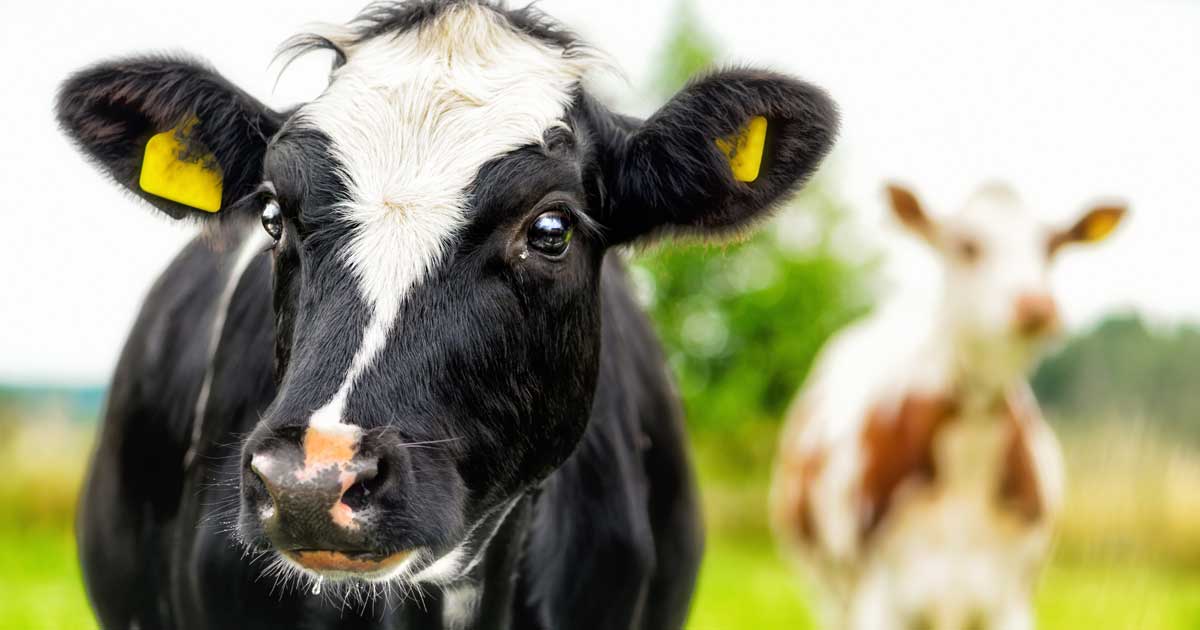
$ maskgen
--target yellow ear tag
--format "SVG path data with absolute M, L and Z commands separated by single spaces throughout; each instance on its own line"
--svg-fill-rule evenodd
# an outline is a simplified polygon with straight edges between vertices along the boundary
M 1119 223 L 1122 216 L 1122 211 L 1115 209 L 1103 209 L 1092 213 L 1088 218 L 1083 227 L 1082 241 L 1093 243 L 1102 241 L 1111 234 Z
M 736 180 L 746 182 L 753 182 L 758 178 L 763 158 L 766 137 L 767 121 L 765 117 L 755 116 L 738 132 L 730 137 L 718 139 L 715 142 L 719 150 L 726 155 L 729 160 L 733 175 Z
M 214 213 L 220 210 L 223 186 L 221 170 L 214 157 L 208 152 L 197 154 L 189 151 L 186 141 L 192 129 L 198 120 L 194 117 L 171 130 L 153 135 L 146 146 L 139 181 L 140 188 L 147 193 L 207 212 Z

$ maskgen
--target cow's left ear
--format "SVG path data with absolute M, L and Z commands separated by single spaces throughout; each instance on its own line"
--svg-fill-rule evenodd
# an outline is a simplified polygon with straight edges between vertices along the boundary
M 721 235 L 752 224 L 799 187 L 811 175 L 832 146 L 839 122 L 835 104 L 821 89 L 790 77 L 764 70 L 740 69 L 714 73 L 689 84 L 640 126 L 621 126 L 619 142 L 609 144 L 604 180 L 608 195 L 604 216 L 600 218 L 613 243 L 625 242 L 643 235 L 665 231 Z
M 1050 254 L 1056 253 L 1063 246 L 1074 243 L 1094 243 L 1102 241 L 1109 237 L 1123 219 L 1127 212 L 1127 206 L 1123 203 L 1107 203 L 1096 206 L 1090 210 L 1068 229 L 1060 230 L 1052 234 L 1049 243 Z

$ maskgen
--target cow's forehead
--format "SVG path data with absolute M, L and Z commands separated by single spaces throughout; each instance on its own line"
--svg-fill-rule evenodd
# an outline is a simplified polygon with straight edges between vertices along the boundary
M 338 211 L 356 230 L 347 261 L 363 282 L 364 297 L 377 306 L 402 295 L 407 287 L 436 265 L 448 241 L 465 220 L 466 192 L 483 164 L 514 149 L 539 141 L 547 128 L 562 118 L 590 61 L 589 55 L 571 54 L 515 29 L 505 16 L 488 7 L 467 3 L 447 8 L 441 14 L 406 31 L 380 34 L 363 40 L 338 44 L 345 59 L 323 94 L 300 110 L 297 123 L 318 129 L 328 137 L 349 197 Z
M 967 234 L 977 239 L 992 241 L 1024 241 L 1040 235 L 1043 230 L 1043 225 L 1011 188 L 1001 184 L 991 184 L 978 189 L 968 200 L 962 209 L 947 221 L 952 230 Z
M 343 58 L 324 93 L 299 111 L 295 123 L 324 133 L 347 194 L 335 211 L 352 232 L 341 258 L 355 277 L 363 299 L 372 312 L 359 349 L 336 397 L 313 417 L 338 422 L 345 399 L 357 378 L 383 347 L 406 295 L 438 266 L 468 218 L 468 193 L 482 165 L 519 147 L 540 142 L 546 130 L 563 119 L 584 74 L 599 58 L 585 46 L 565 47 L 520 27 L 496 9 L 471 2 L 443 7 L 438 14 L 400 30 L 377 32 L 365 37 L 355 25 L 323 29 L 319 37 L 334 44 Z

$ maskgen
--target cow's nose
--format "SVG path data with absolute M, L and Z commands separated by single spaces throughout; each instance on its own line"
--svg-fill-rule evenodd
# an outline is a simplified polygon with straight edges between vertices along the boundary
M 276 546 L 283 549 L 356 549 L 360 547 L 364 520 L 370 512 L 372 501 L 387 481 L 388 466 L 376 456 L 359 453 L 357 440 L 343 436 L 325 434 L 314 428 L 308 428 L 301 444 L 277 442 L 256 451 L 249 460 L 249 473 L 260 480 L 268 495 L 258 509 L 265 530 Z
M 1041 293 L 1027 293 L 1019 296 L 1016 300 L 1014 318 L 1015 327 L 1018 334 L 1028 338 L 1039 337 L 1053 332 L 1059 327 L 1059 318 L 1056 304 L 1054 300 L 1049 294 Z

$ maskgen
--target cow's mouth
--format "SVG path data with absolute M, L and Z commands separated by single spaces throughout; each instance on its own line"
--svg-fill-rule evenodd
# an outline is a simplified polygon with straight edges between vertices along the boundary
M 311 549 L 301 549 L 281 552 L 290 560 L 301 567 L 322 574 L 364 576 L 378 575 L 392 572 L 414 553 L 410 550 L 389 553 L 342 551 Z

